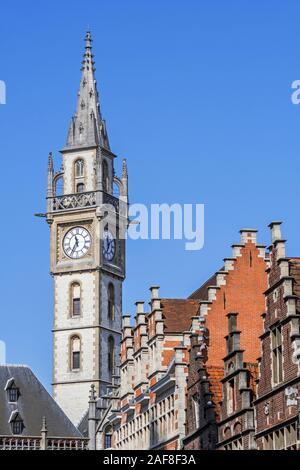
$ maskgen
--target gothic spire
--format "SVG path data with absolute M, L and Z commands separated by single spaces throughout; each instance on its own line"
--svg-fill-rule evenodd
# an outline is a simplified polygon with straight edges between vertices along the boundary
M 97 83 L 95 77 L 95 70 L 92 49 L 92 39 L 90 31 L 87 31 L 85 38 L 85 50 L 83 56 L 82 65 L 81 69 L 82 73 L 78 95 L 76 112 L 71 120 L 67 140 L 66 149 L 77 148 L 81 148 L 101 145 L 100 146 L 109 149 L 109 143 L 106 131 L 105 121 L 102 118 L 100 110 L 99 97 L 97 89 Z

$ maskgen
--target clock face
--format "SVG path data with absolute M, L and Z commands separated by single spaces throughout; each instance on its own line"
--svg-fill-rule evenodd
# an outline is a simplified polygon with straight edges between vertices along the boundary
M 103 255 L 105 259 L 105 260 L 110 261 L 114 258 L 115 252 L 115 238 L 114 240 L 112 233 L 107 230 L 105 230 L 103 234 Z
M 76 259 L 83 257 L 88 251 L 91 245 L 91 236 L 89 232 L 85 228 L 81 227 L 74 227 L 67 232 L 64 238 L 63 243 L 63 248 L 65 253 L 69 258 Z

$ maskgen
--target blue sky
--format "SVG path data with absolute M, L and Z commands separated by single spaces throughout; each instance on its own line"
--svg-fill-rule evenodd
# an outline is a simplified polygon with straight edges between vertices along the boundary
M 127 253 L 127 278 L 124 288 L 124 312 L 134 313 L 133 302 L 142 299 L 148 301 L 148 289 L 151 284 L 160 284 L 163 297 L 187 296 L 221 265 L 223 258 L 231 255 L 230 244 L 239 241 L 239 229 L 245 226 L 259 228 L 259 242 L 269 244 L 268 223 L 276 218 L 284 221 L 284 235 L 288 240 L 288 254 L 300 255 L 299 241 L 300 107 L 291 103 L 291 82 L 300 78 L 299 26 L 300 6 L 298 1 L 194 0 L 181 1 L 173 0 L 108 0 L 32 2 L 7 2 L 1 6 L 0 53 L 0 80 L 5 80 L 7 87 L 7 104 L 0 107 L 1 209 L 1 319 L 0 338 L 7 343 L 7 362 L 29 364 L 48 388 L 51 381 L 52 353 L 52 292 L 49 271 L 49 230 L 44 220 L 32 217 L 34 213 L 45 211 L 47 154 L 51 149 L 57 156 L 65 141 L 69 120 L 75 108 L 85 30 L 91 26 L 102 112 L 107 122 L 112 149 L 118 155 L 117 170 L 121 168 L 122 156 L 128 160 L 130 201 L 142 203 L 205 203 L 205 247 L 199 252 L 185 251 L 183 241 L 129 241 Z

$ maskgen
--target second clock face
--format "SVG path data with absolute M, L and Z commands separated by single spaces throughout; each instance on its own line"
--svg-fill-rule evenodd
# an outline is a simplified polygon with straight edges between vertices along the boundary
M 83 257 L 89 249 L 91 245 L 91 236 L 89 232 L 85 228 L 81 227 L 74 227 L 67 232 L 64 238 L 63 243 L 63 248 L 65 253 L 69 258 L 76 259 Z
M 103 253 L 105 260 L 110 261 L 114 258 L 115 252 L 115 241 L 113 235 L 107 230 L 105 230 L 103 234 Z

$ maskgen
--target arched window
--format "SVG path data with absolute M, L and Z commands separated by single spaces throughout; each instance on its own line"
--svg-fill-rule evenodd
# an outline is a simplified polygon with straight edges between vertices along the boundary
M 64 194 L 64 181 L 63 176 L 59 176 L 59 177 L 55 179 L 54 188 L 55 192 L 55 196 L 60 196 Z
M 83 177 L 84 175 L 84 161 L 82 159 L 75 161 L 75 176 L 78 177 Z
M 108 169 L 108 165 L 106 160 L 103 160 L 102 165 L 102 172 L 103 190 L 106 192 L 108 192 L 109 188 L 109 182 Z
M 85 190 L 85 185 L 82 183 L 78 183 L 76 187 L 76 192 L 79 193 L 83 193 Z
M 114 339 L 111 335 L 108 339 L 108 368 L 109 374 L 112 374 L 114 369 L 114 364 L 115 360 L 114 356 L 115 350 L 115 344 Z
M 107 427 L 106 427 L 104 435 L 104 448 L 107 449 L 111 448 L 112 446 L 112 428 L 113 427 L 109 426 Z
M 108 287 L 108 318 L 111 322 L 112 321 L 114 320 L 115 312 L 115 298 L 114 287 L 112 283 L 110 283 Z
M 81 288 L 79 283 L 76 282 L 71 285 L 71 316 L 75 317 L 76 316 L 80 316 L 81 314 Z
M 119 183 L 118 185 L 115 181 L 113 184 L 113 194 L 115 197 L 119 197 L 120 195 L 120 190 Z
M 74 335 L 71 339 L 71 368 L 72 370 L 76 370 L 80 369 L 81 365 L 81 342 L 79 337 Z

